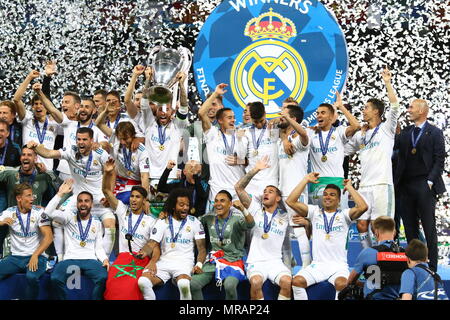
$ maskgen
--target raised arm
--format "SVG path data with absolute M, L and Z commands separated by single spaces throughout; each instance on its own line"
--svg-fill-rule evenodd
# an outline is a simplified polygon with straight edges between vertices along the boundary
M 266 156 L 256 162 L 255 167 L 246 174 L 237 182 L 235 186 L 235 190 L 243 206 L 247 209 L 249 208 L 252 200 L 248 193 L 244 190 L 254 176 L 260 171 L 270 167 L 269 162 L 269 158 L 270 157 Z
M 281 111 L 281 116 L 285 118 L 298 134 L 299 134 L 302 145 L 305 146 L 308 144 L 308 139 L 309 141 L 308 135 L 305 129 L 297 122 L 295 118 L 290 116 L 289 114 L 289 110 L 287 108 Z
M 26 144 L 29 149 L 33 149 L 38 155 L 48 159 L 60 159 L 61 157 L 61 153 L 57 150 L 52 150 L 45 148 L 42 144 L 38 144 L 36 141 L 30 141 Z
M 202 105 L 198 112 L 199 117 L 202 122 L 202 125 L 203 131 L 208 131 L 211 127 L 211 122 L 208 117 L 207 115 L 209 110 L 212 106 L 212 102 L 219 96 L 222 96 L 228 91 L 224 89 L 229 85 L 222 83 L 218 85 L 217 85 L 215 90 L 212 94 Z
M 115 162 L 113 159 L 109 159 L 104 165 L 103 168 L 104 170 L 102 182 L 102 191 L 105 197 L 109 203 L 111 208 L 116 211 L 118 205 L 118 201 L 116 197 L 115 197 L 111 188 L 113 176 L 113 173 L 115 169 Z
M 337 99 L 335 103 L 336 108 L 341 111 L 349 122 L 350 125 L 347 128 L 345 133 L 347 138 L 348 137 L 352 137 L 354 133 L 358 131 L 360 127 L 360 125 L 358 121 L 345 107 L 342 102 L 342 98 L 339 92 L 337 90 L 336 95 Z
M 387 67 L 382 71 L 382 77 L 385 84 L 386 89 L 388 98 L 391 104 L 398 104 L 398 100 L 394 89 L 391 83 L 392 75 L 390 71 Z
M 35 70 L 32 70 L 20 85 L 16 91 L 13 97 L 13 102 L 16 104 L 17 108 L 17 112 L 19 119 L 19 120 L 23 120 L 25 116 L 26 112 L 25 106 L 22 100 L 27 88 L 31 82 L 33 80 L 40 76 L 39 72 Z
M 311 172 L 303 178 L 290 194 L 286 200 L 286 204 L 299 214 L 304 217 L 306 217 L 308 213 L 308 206 L 298 200 L 303 192 L 308 183 L 318 183 L 319 173 L 315 172 Z
M 349 217 L 350 215 L 351 220 L 355 220 L 359 218 L 363 213 L 367 211 L 368 207 L 368 206 L 364 199 L 353 187 L 350 179 L 345 179 L 347 180 L 344 180 L 345 187 L 344 191 L 347 190 L 353 199 L 355 203 L 355 207 L 351 208 L 349 212 Z
M 62 123 L 63 121 L 63 115 L 53 104 L 45 95 L 42 90 L 42 85 L 38 83 L 35 83 L 32 88 L 34 89 L 39 96 L 47 111 L 50 113 L 57 123 Z
M 183 72 L 179 72 L 178 77 L 179 86 L 180 90 L 180 106 L 187 107 L 188 107 L 188 103 L 187 90 L 184 85 L 186 81 L 185 81 L 188 75 L 187 74 Z
M 125 104 L 128 115 L 133 119 L 135 118 L 138 112 L 138 111 L 137 107 L 133 104 L 132 98 L 136 83 L 139 76 L 144 73 L 145 69 L 146 68 L 142 65 L 138 65 L 134 67 L 131 78 L 125 93 L 124 100 L 124 104 Z
M 95 124 L 106 136 L 111 137 L 113 130 L 106 125 L 105 122 L 106 117 L 108 112 L 108 108 L 105 108 L 97 117 L 95 121 Z

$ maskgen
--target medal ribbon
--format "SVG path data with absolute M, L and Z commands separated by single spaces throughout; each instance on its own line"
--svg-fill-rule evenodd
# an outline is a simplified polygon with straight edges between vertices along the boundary
M 85 230 L 83 232 L 83 228 L 81 223 L 81 219 L 79 215 L 77 215 L 77 222 L 80 235 L 80 240 L 84 242 L 87 239 L 88 233 L 89 232 L 92 220 L 92 215 L 91 215 L 87 224 L 87 226 Z
M 140 223 L 143 218 L 144 214 L 144 211 L 141 212 L 135 225 L 133 227 L 132 224 L 132 218 L 133 214 L 130 209 L 129 211 L 128 222 L 128 233 L 133 237 Z
M 91 121 L 88 126 L 88 128 L 92 128 L 92 127 L 94 123 L 92 120 Z M 80 121 L 78 121 L 77 126 L 77 128 L 80 128 Z
M 292 130 L 289 135 L 288 137 L 288 141 L 291 142 L 292 142 L 293 137 L 296 131 L 297 130 Z
M 219 221 L 217 215 L 215 218 L 215 229 L 220 241 L 222 242 L 224 237 L 224 234 L 227 223 L 229 219 L 232 215 L 232 211 L 229 211 L 228 217 L 225 219 L 223 224 L 221 230 L 219 230 Z
M 335 127 L 332 126 L 328 133 L 325 144 L 324 146 L 322 135 L 322 131 L 320 129 L 319 132 L 319 139 L 321 151 L 321 152 L 324 157 L 327 153 L 329 142 L 333 132 L 334 132 L 335 128 Z
M 26 237 L 28 235 L 30 227 L 30 222 L 31 212 L 26 213 L 28 214 L 27 218 L 26 227 L 24 226 L 23 221 L 21 215 L 21 214 L 18 207 L 16 207 L 16 214 L 20 224 L 22 232 L 24 233 L 24 237 Z
M 89 155 L 88 161 L 86 165 L 85 173 L 83 173 L 84 178 L 86 178 L 91 167 L 92 161 L 93 159 L 92 150 Z
M 45 120 L 42 130 L 42 132 L 39 127 L 39 122 L 35 119 L 34 123 L 38 138 L 40 144 L 41 142 L 41 145 L 44 141 L 45 136 L 48 125 L 48 117 L 46 117 Z
M 264 233 L 268 233 L 270 230 L 272 222 L 274 218 L 277 214 L 279 210 L 279 208 L 277 208 L 275 212 L 272 215 L 270 222 L 268 224 L 268 218 L 264 209 L 263 208 L 264 220 L 264 228 L 263 226 Z
M 420 131 L 416 139 L 414 139 L 414 129 L 412 130 L 411 135 L 411 139 L 413 148 L 416 148 L 418 142 L 421 136 L 422 135 L 427 123 L 425 121 L 425 123 L 420 130 Z
M 164 127 L 164 130 L 162 130 L 162 126 L 158 125 L 158 138 L 160 145 L 164 145 L 164 144 L 166 140 L 166 132 L 167 126 Z
M 0 159 L 0 165 L 4 165 L 6 154 L 9 142 L 7 138 L 5 141 L 5 143 L 4 150 L 2 155 Z
M 119 122 L 121 117 L 120 113 L 119 113 L 116 118 L 115 122 L 114 123 L 114 127 L 111 129 L 116 129 L 117 126 Z M 108 117 L 107 124 L 109 128 L 111 128 L 110 121 Z
M 256 135 L 255 133 L 256 129 L 254 125 L 253 124 L 250 130 L 252 135 L 252 142 L 255 150 L 258 150 L 260 144 L 263 136 L 266 129 L 266 125 L 264 125 L 259 136 L 257 140 L 256 139 Z
M 124 158 L 124 164 L 127 170 L 132 171 L 132 159 L 131 161 L 132 156 L 132 152 L 131 149 L 129 153 L 127 153 L 127 149 L 123 144 L 122 146 L 122 151 Z
M 220 131 L 222 135 L 223 140 L 227 156 L 228 155 L 233 155 L 234 148 L 235 144 L 235 133 L 232 134 L 232 137 L 231 146 L 228 145 L 227 139 L 225 134 L 224 134 L 221 129 Z
M 324 223 L 325 232 L 328 234 L 332 231 L 332 227 L 337 213 L 341 211 L 339 210 L 338 210 L 335 212 L 330 220 L 329 224 L 328 221 L 328 220 L 323 208 L 322 207 L 322 212 Z
M 28 183 L 31 185 L 33 185 L 35 179 L 37 174 L 37 171 L 38 170 L 34 169 L 32 174 L 28 176 L 30 177 L 29 178 Z M 26 182 L 25 181 L 24 177 L 25 175 L 19 171 L 19 175 L 20 179 L 19 177 L 20 183 Z
M 183 219 L 183 221 L 182 221 L 179 229 L 176 235 L 174 237 L 173 219 L 171 215 L 169 215 L 169 227 L 171 234 L 171 239 L 174 244 L 176 242 L 178 237 L 180 233 L 187 221 L 187 219 Z
M 381 122 L 375 129 L 372 134 L 368 141 L 366 143 L 366 135 L 363 136 L 363 140 L 364 146 L 367 146 L 371 141 L 378 131 L 381 124 Z

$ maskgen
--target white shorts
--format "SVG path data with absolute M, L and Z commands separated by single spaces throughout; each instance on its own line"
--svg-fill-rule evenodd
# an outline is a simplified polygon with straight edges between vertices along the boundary
M 310 265 L 305 268 L 300 270 L 295 276 L 302 276 L 306 281 L 308 287 L 312 285 L 323 281 L 327 281 L 334 286 L 336 278 L 343 277 L 348 279 L 350 273 L 348 266 L 349 265 L 332 263 L 316 262 L 313 261 Z
M 369 220 L 373 221 L 380 216 L 388 216 L 393 218 L 395 213 L 395 204 L 394 189 L 392 185 L 383 184 L 385 185 L 380 185 L 368 186 L 360 187 L 358 191 L 364 198 L 368 205 L 368 209 L 363 215 L 358 218 L 358 220 Z
M 172 278 L 174 279 L 181 275 L 191 276 L 191 272 L 194 266 L 190 261 L 164 261 L 159 260 L 156 264 L 157 271 L 155 275 L 165 283 Z
M 272 261 L 263 261 L 252 263 L 246 263 L 246 268 L 247 278 L 249 279 L 254 276 L 258 275 L 263 278 L 263 283 L 268 279 L 274 284 L 279 285 L 281 277 L 285 275 L 291 277 L 291 273 L 282 260 Z
M 114 213 L 113 212 L 111 208 L 105 208 L 100 202 L 101 199 L 94 197 L 94 201 L 93 206 L 91 210 L 91 214 L 96 217 L 98 217 L 102 222 L 106 219 L 115 219 Z M 69 198 L 63 203 L 61 205 L 59 209 L 63 211 L 68 210 L 77 210 L 77 195 L 74 194 L 74 195 Z

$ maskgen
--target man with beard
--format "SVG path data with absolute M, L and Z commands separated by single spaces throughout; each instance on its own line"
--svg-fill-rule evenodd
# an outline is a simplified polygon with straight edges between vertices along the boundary
M 142 254 L 141 250 L 150 239 L 151 231 L 156 220 L 152 215 L 146 214 L 144 205 L 147 197 L 147 190 L 140 186 L 133 186 L 129 200 L 129 206 L 114 196 L 110 186 L 113 179 L 113 173 L 115 169 L 114 160 L 110 159 L 105 165 L 102 186 L 102 190 L 111 207 L 115 212 L 118 218 L 119 226 L 119 255 L 110 270 L 106 286 L 105 299 L 123 300 L 138 299 L 142 299 L 142 295 L 138 287 L 137 280 L 142 272 L 138 269 L 136 275 L 128 277 L 115 277 L 117 270 L 113 268 L 117 265 L 125 265 L 134 264 L 141 267 L 141 271 L 150 261 L 149 256 L 139 260 L 138 253 Z M 131 253 L 130 251 L 129 244 L 131 247 Z
M 0 120 L 1 120 L 7 123 L 9 133 L 8 138 L 8 143 L 13 147 L 19 152 L 22 144 L 22 126 L 18 122 L 16 118 L 16 104 L 12 101 L 7 100 L 3 101 L 0 101 Z
M 281 116 L 278 122 L 278 126 L 281 130 L 278 142 L 279 174 L 279 182 L 278 186 L 283 196 L 283 201 L 285 201 L 296 185 L 307 173 L 309 149 L 309 139 L 306 131 L 300 124 L 303 119 L 303 111 L 298 105 L 293 104 L 282 107 Z M 299 245 L 300 254 L 303 268 L 310 264 L 311 259 L 310 250 L 310 244 L 306 230 L 306 226 L 293 224 L 292 218 L 295 213 L 288 205 L 286 207 L 290 217 L 289 223 L 293 228 L 294 233 Z M 298 200 L 304 203 L 308 204 L 308 193 L 306 188 Z
M 202 273 L 201 267 L 206 257 L 205 238 L 205 234 L 202 226 L 199 220 L 193 216 L 188 216 L 191 206 L 190 195 L 188 190 L 182 189 L 175 189 L 170 194 L 165 204 L 164 211 L 168 214 L 167 218 L 158 220 L 154 226 L 150 240 L 150 246 L 155 246 L 159 245 L 161 254 L 158 261 L 155 254 L 152 256 L 152 260 L 139 279 L 138 284 L 143 294 L 145 300 L 155 300 L 156 298 L 153 290 L 153 286 L 160 285 L 174 278 L 179 290 L 181 300 L 191 300 L 190 282 L 192 274 Z M 194 267 L 194 241 L 198 251 L 197 262 Z
M 141 142 L 136 149 L 133 149 L 133 142 L 136 141 L 136 127 L 129 121 L 120 122 L 114 130 L 108 127 L 104 122 L 107 113 L 106 110 L 99 114 L 95 122 L 98 127 L 109 139 L 111 147 L 110 153 L 113 159 L 118 161 L 117 175 L 115 185 L 114 194 L 127 205 L 128 205 L 131 188 L 136 185 L 140 185 L 149 193 L 149 162 L 147 149 Z
M 254 196 L 252 199 L 245 189 L 253 177 L 261 171 L 269 168 L 269 160 L 267 155 L 256 162 L 253 169 L 249 171 L 246 175 L 239 180 L 235 187 L 239 199 L 245 209 L 244 213 L 252 216 L 255 221 L 249 252 L 246 262 L 246 269 L 251 287 L 251 300 L 264 300 L 262 286 L 267 279 L 280 287 L 278 300 L 290 300 L 291 290 L 291 272 L 283 262 L 282 257 L 282 248 L 286 235 L 289 222 L 289 218 L 287 212 L 279 207 L 282 197 L 281 191 L 276 186 L 268 185 L 264 189 L 261 203 Z
M 53 240 L 49 219 L 45 216 L 43 208 L 33 206 L 33 195 L 31 186 L 26 183 L 16 185 L 14 192 L 16 196 L 17 206 L 11 207 L 4 211 L 0 215 L 0 226 L 8 226 L 11 234 L 11 255 L 1 260 L 0 261 L 0 280 L 10 275 L 25 271 L 27 280 L 26 299 L 37 299 L 39 291 L 39 278 L 43 275 L 46 270 L 46 257 L 44 253 Z
M 36 93 L 31 100 L 32 112 L 27 110 L 26 109 L 22 99 L 27 87 L 33 79 L 36 79 L 40 75 L 38 71 L 32 70 L 22 84 L 18 88 L 14 96 L 14 100 L 16 104 L 19 122 L 22 124 L 23 144 L 27 143 L 31 140 L 38 141 L 46 146 L 46 148 L 53 149 L 57 135 L 58 123 L 47 115 L 47 110 L 45 109 L 43 101 L 49 99 L 42 90 L 42 85 L 38 83 L 33 84 L 33 89 Z M 53 170 L 53 160 L 38 157 L 39 162 L 42 162 L 48 170 Z
M 62 204 L 63 210 L 72 211 L 76 206 L 76 195 L 83 191 L 87 191 L 91 193 L 93 197 L 93 202 L 92 213 L 101 220 L 105 229 L 104 241 L 105 251 L 109 257 L 114 244 L 115 232 L 115 218 L 110 208 L 105 208 L 101 202 L 104 196 L 99 187 L 101 185 L 103 173 L 103 166 L 108 159 L 108 154 L 102 149 L 94 149 L 94 131 L 90 128 L 82 127 L 77 130 L 76 136 L 77 138 L 77 144 L 70 147 L 69 149 L 65 148 L 58 150 L 49 150 L 33 141 L 28 142 L 28 148 L 35 149 L 37 154 L 47 158 L 60 159 L 65 159 L 69 163 L 69 167 L 74 180 L 74 195 Z
M 64 260 L 56 265 L 51 275 L 51 281 L 54 298 L 60 300 L 66 300 L 66 295 L 65 290 L 67 279 L 73 271 L 73 267 L 78 267 L 82 274 L 91 279 L 94 283 L 94 288 L 92 294 L 93 300 L 102 300 L 107 274 L 107 270 L 109 270 L 109 261 L 102 246 L 102 226 L 100 220 L 92 216 L 91 211 L 93 204 L 93 197 L 91 193 L 87 191 L 80 192 L 77 196 L 77 200 L 76 209 L 66 210 L 56 210 L 58 204 L 64 196 L 72 191 L 73 180 L 69 179 L 62 184 L 57 194 L 50 202 L 44 212 L 51 218 L 63 225 L 65 237 Z

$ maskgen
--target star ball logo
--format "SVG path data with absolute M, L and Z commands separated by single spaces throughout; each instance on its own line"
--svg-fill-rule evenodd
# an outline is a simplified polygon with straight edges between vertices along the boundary
M 311 125 L 315 123 L 315 110 L 320 103 L 334 103 L 336 91 L 341 91 L 345 83 L 348 67 L 347 47 L 344 36 L 332 13 L 325 8 L 319 1 L 307 0 L 224 0 L 210 15 L 203 26 L 197 39 L 194 55 L 194 68 L 196 83 L 201 97 L 204 101 L 208 93 L 214 90 L 219 83 L 228 83 L 231 89 L 224 94 L 224 106 L 233 108 L 238 120 L 242 119 L 242 114 L 247 103 L 260 100 L 265 105 L 268 118 L 278 117 L 282 103 L 286 98 L 291 97 L 298 101 L 305 112 L 305 117 Z

